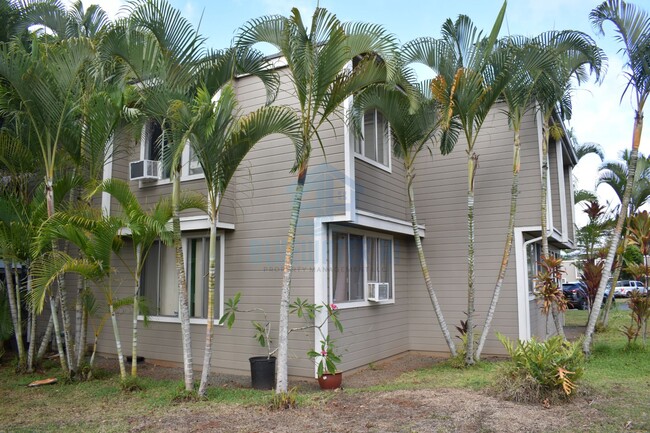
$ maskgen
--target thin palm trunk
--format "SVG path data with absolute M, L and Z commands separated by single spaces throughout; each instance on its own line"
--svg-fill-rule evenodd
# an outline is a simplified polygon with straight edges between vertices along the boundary
M 19 303 L 20 299 L 18 296 L 19 292 L 15 286 L 15 282 L 13 272 L 13 261 L 8 261 L 5 265 L 5 271 L 7 295 L 14 331 L 14 335 L 18 349 L 19 363 L 19 368 L 25 368 L 26 364 L 25 348 L 23 343 L 21 318 L 19 313 L 20 307 Z
M 142 245 L 138 244 L 136 247 L 136 260 L 135 285 L 133 299 L 132 337 L 131 364 L 131 374 L 133 377 L 137 377 L 137 354 L 138 332 L 139 299 L 140 289 L 140 279 L 142 267 Z
M 467 333 L 465 361 L 467 365 L 474 365 L 474 335 L 475 290 L 474 284 L 475 282 L 475 232 L 474 209 L 474 184 L 478 162 L 478 155 L 472 152 L 468 156 L 468 191 L 467 196 L 468 220 L 468 279 L 467 326 Z
M 53 330 L 54 326 L 54 322 L 51 315 L 47 327 L 40 345 L 38 350 L 36 354 L 35 364 L 38 364 L 43 358 L 47 350 L 48 345 L 50 344 Z
M 216 209 L 212 208 L 210 214 L 210 227 L 209 250 L 208 294 L 207 317 L 205 347 L 204 354 L 203 367 L 198 394 L 202 397 L 206 395 L 211 365 L 212 347 L 214 328 L 214 295 L 216 284 L 216 239 L 217 235 L 216 220 Z
M 612 282 L 610 290 L 605 305 L 605 310 L 600 320 L 603 327 L 607 327 L 609 318 L 609 312 L 611 308 L 614 297 L 614 288 L 616 287 L 622 268 L 622 258 L 623 260 L 622 254 L 616 254 L 617 262 L 616 260 L 617 265 L 612 276 Z M 623 251 L 625 251 L 626 245 L 626 240 L 624 236 L 622 240 L 623 244 Z M 593 305 L 592 310 L 593 312 Z
M 185 391 L 192 391 L 194 386 L 193 373 L 193 367 L 189 305 L 187 285 L 182 244 L 179 209 L 180 197 L 180 169 L 176 168 L 173 174 L 172 206 L 173 210 L 172 218 L 173 234 L 173 243 L 175 250 L 176 269 L 178 278 L 179 298 L 179 303 L 183 351 L 184 373 Z
M 77 293 L 75 305 L 75 345 L 76 349 L 75 358 L 75 369 L 78 369 L 82 362 L 81 345 L 81 338 L 82 332 L 81 332 L 83 316 L 82 293 L 84 286 L 84 278 L 81 276 L 78 277 Z
M 288 319 L 290 301 L 291 277 L 296 233 L 304 189 L 307 173 L 307 165 L 305 164 L 299 171 L 293 202 L 287 241 L 285 255 L 285 260 L 283 270 L 283 284 L 281 296 L 279 326 L 278 351 L 276 379 L 276 393 L 286 393 L 288 390 Z
M 37 318 L 33 307 L 29 304 L 32 304 L 28 301 L 29 309 L 28 307 L 29 315 L 30 331 L 29 340 L 29 344 L 27 356 L 27 372 L 33 372 L 34 363 L 34 359 L 36 354 L 36 340 Z M 31 271 L 29 271 L 29 267 L 28 265 L 27 282 L 27 286 L 28 300 L 31 295 L 32 289 L 32 280 Z
M 55 296 L 51 294 L 50 297 L 51 317 L 54 329 L 54 333 L 58 352 L 60 360 L 61 367 L 64 372 L 69 375 L 70 373 L 63 346 L 63 342 L 61 338 L 61 334 L 59 325 L 58 320 L 58 311 L 57 304 L 58 302 Z
M 514 131 L 513 164 L 513 171 L 511 191 L 511 199 L 509 221 L 502 259 L 491 301 L 477 348 L 475 355 L 475 359 L 479 361 L 486 340 L 489 333 L 490 327 L 495 313 L 510 257 L 514 235 L 514 228 L 516 216 L 517 202 L 519 191 L 520 155 L 521 144 L 520 139 L 520 132 L 518 128 Z
M 609 249 L 604 266 L 604 270 L 592 309 L 592 313 L 589 318 L 583 343 L 583 352 L 588 355 L 591 353 L 591 345 L 596 323 L 602 303 L 602 299 L 607 282 L 609 276 L 625 221 L 625 212 L 621 211 L 619 215 L 615 229 L 611 235 Z M 630 154 L 630 158 L 626 182 L 626 186 L 621 205 L 621 209 L 623 210 L 628 208 L 632 191 L 634 186 L 634 180 L 638 159 L 638 151 L 640 143 L 643 126 L 643 116 L 642 111 L 637 110 L 635 114 L 632 149 Z M 613 293 L 614 286 L 610 289 Z
M 410 210 L 413 232 L 420 264 L 426 287 L 443 335 L 451 353 L 452 357 L 456 357 L 456 348 L 443 315 L 441 308 L 434 290 L 419 233 L 418 225 L 417 221 L 413 185 L 414 176 L 411 169 L 405 167 L 407 175 L 407 187 Z
M 126 372 L 123 353 L 122 349 L 120 336 L 116 316 L 114 309 L 113 303 L 109 301 L 109 310 L 113 327 L 114 335 L 116 346 L 120 371 L 121 380 L 126 380 Z

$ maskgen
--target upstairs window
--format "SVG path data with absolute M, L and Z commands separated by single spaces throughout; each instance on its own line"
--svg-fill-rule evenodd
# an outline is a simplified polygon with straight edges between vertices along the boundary
M 156 120 L 149 120 L 145 126 L 143 133 L 143 139 L 144 159 L 148 160 L 159 161 L 161 164 L 161 179 L 168 179 L 170 176 L 170 168 L 165 169 L 162 164 L 165 153 L 169 147 L 162 127 Z
M 390 168 L 390 138 L 388 132 L 388 125 L 382 114 L 376 110 L 372 110 L 365 113 L 362 130 L 363 136 L 354 138 L 354 148 L 357 155 L 368 161 L 379 165 L 386 168 Z

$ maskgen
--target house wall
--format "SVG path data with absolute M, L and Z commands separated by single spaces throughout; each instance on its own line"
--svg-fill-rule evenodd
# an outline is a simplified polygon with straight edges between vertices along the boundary
M 225 232 L 224 298 L 228 299 L 241 292 L 240 310 L 263 308 L 272 323 L 273 335 L 277 335 L 277 324 L 285 246 L 296 176 L 290 173 L 295 156 L 294 146 L 284 136 L 274 135 L 265 139 L 254 148 L 243 162 L 227 192 L 225 205 L 220 216 L 220 221 L 233 223 L 236 229 Z M 295 246 L 291 298 L 313 299 L 313 217 L 340 214 L 345 212 L 343 128 L 342 115 L 331 119 L 334 129 L 324 129 L 319 133 L 328 158 L 323 156 L 319 143 L 314 143 Z M 248 357 L 266 353 L 253 338 L 254 332 L 250 320 L 264 320 L 261 312 L 239 313 L 233 329 L 215 326 L 213 365 L 215 371 L 248 374 Z M 151 360 L 182 362 L 180 324 L 152 321 L 147 328 L 140 326 L 139 354 Z M 289 370 L 290 375 L 309 376 L 313 374 L 312 362 L 307 361 L 306 352 L 313 347 L 313 332 L 295 332 L 290 337 Z M 235 84 L 243 114 L 265 104 L 265 95 L 261 83 L 252 77 L 242 77 Z M 151 205 L 161 196 L 171 193 L 171 185 L 130 183 L 142 204 Z M 113 163 L 113 176 L 128 179 L 128 161 L 139 159 L 139 142 L 124 133 L 117 136 L 132 146 L 128 156 Z M 201 368 L 206 325 L 192 324 L 193 353 L 195 368 Z M 132 282 L 125 266 L 118 265 L 115 281 L 119 297 L 131 293 Z M 130 353 L 130 329 L 131 311 L 117 316 L 126 354 Z M 282 90 L 275 104 L 295 105 L 288 77 L 281 69 Z M 116 353 L 111 330 L 108 326 L 103 330 L 98 351 L 105 353 Z M 182 182 L 182 190 L 205 193 L 203 179 Z M 303 320 L 292 316 L 290 327 L 303 326 Z M 124 262 L 133 263 L 133 257 L 125 245 Z M 111 210 L 114 215 L 121 211 L 115 203 Z
M 388 172 L 355 157 L 356 205 L 357 209 L 404 220 L 410 220 L 407 194 L 406 193 L 405 174 L 402 161 L 392 156 L 391 171 Z
M 561 233 L 563 232 L 561 213 L 561 206 L 565 204 L 560 201 L 560 187 L 557 148 L 560 144 L 552 140 L 549 146 L 549 169 L 550 187 L 549 192 L 551 200 L 550 202 L 552 217 L 552 227 L 557 231 Z
M 419 222 L 426 225 L 426 237 L 423 244 L 433 282 L 449 328 L 452 335 L 458 334 L 454 327 L 467 318 L 463 312 L 467 310 L 467 168 L 466 143 L 462 138 L 449 155 L 420 158 L 416 165 L 415 196 Z M 492 294 L 502 256 L 507 228 L 512 177 L 512 151 L 513 133 L 509 129 L 503 106 L 497 106 L 488 115 L 475 146 L 479 159 L 475 193 L 475 301 L 477 332 L 481 330 Z M 538 135 L 533 112 L 529 113 L 521 128 L 521 157 L 520 192 L 516 217 L 516 226 L 539 225 L 539 203 L 540 181 Z M 420 274 L 417 279 L 418 266 L 412 264 L 413 283 L 411 287 L 410 338 L 412 349 L 446 351 L 446 345 L 441 334 Z M 511 338 L 518 338 L 518 307 L 516 283 L 516 261 L 513 247 L 499 302 L 484 353 L 504 353 L 503 346 L 494 338 L 497 331 Z

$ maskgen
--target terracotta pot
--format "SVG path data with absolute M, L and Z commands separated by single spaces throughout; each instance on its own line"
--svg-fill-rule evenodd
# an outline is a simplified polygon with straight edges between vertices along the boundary
M 336 389 L 341 387 L 342 379 L 342 371 L 334 374 L 325 373 L 317 379 L 319 383 L 321 389 L 325 390 L 330 389 Z

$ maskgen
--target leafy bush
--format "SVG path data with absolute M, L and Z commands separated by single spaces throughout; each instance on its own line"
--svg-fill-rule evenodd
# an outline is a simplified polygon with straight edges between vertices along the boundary
M 576 382 L 583 376 L 585 359 L 578 343 L 572 343 L 564 340 L 559 336 L 552 337 L 543 342 L 537 341 L 534 337 L 529 341 L 519 341 L 516 345 L 504 336 L 498 333 L 499 339 L 509 353 L 511 360 L 505 367 L 505 374 L 499 377 L 500 382 L 497 386 L 508 398 L 518 401 L 537 401 L 550 396 L 561 390 L 566 397 L 570 395 L 576 390 Z

